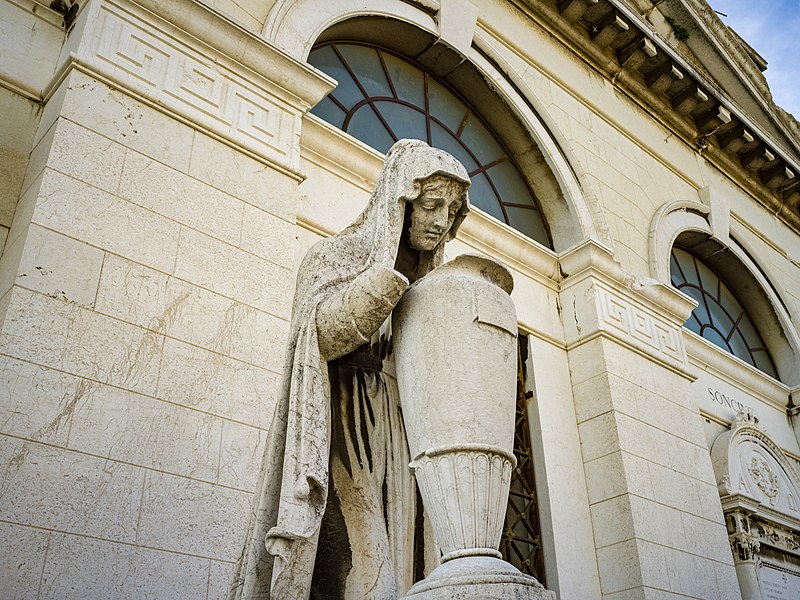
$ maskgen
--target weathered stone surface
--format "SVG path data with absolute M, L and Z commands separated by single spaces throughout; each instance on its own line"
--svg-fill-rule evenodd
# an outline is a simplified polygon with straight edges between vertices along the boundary
M 86 383 L 79 378 L 63 372 L 3 356 L 0 361 L 0 432 L 22 438 L 40 441 L 58 446 L 66 446 L 72 419 L 77 402 L 86 392 Z
M 168 338 L 165 343 L 156 396 L 167 401 L 267 429 L 272 419 L 278 390 L 279 376 L 271 371 L 232 359 L 220 354 Z
M 291 178 L 274 170 L 263 163 L 199 132 L 195 132 L 188 173 L 193 177 L 240 199 L 253 206 L 290 221 L 295 217 L 296 182 Z
M 126 150 L 124 146 L 68 119 L 63 117 L 56 120 L 50 131 L 38 144 L 34 153 L 40 155 L 42 151 L 50 150 L 45 160 L 48 167 L 112 194 L 117 194 L 126 158 Z M 31 171 L 36 172 L 38 165 L 34 164 Z
M 179 223 L 55 171 L 46 168 L 32 218 L 35 223 L 117 254 L 124 256 L 170 274 L 175 265 L 180 227 Z
M 64 300 L 52 298 L 17 287 L 12 290 L 3 328 L 0 332 L 0 351 L 9 356 L 33 362 L 128 389 L 151 394 L 155 391 L 163 336 L 112 318 L 103 316 Z
M 107 254 L 104 261 L 102 274 L 98 287 L 95 311 L 152 330 L 164 331 L 161 322 L 170 322 L 166 293 L 168 275 L 114 254 Z
M 193 129 L 168 115 L 137 100 L 83 73 L 73 71 L 63 85 L 63 104 L 58 108 L 60 115 L 116 142 L 185 172 L 188 168 L 194 134 Z M 41 120 L 47 127 L 47 113 Z
M 84 307 L 92 307 L 95 302 L 98 284 L 105 254 L 102 250 L 32 224 L 28 231 L 16 278 L 16 282 L 23 287 L 37 291 L 51 297 L 75 303 Z
M 0 226 L 10 227 L 25 175 L 33 137 L 40 115 L 40 108 L 35 102 L 16 94 L 5 86 L 0 88 L 0 105 L 3 109 L 3 124 L 0 128 L 0 181 L 4 182 L 0 189 Z M 16 22 L 13 13 L 19 14 L 18 10 L 9 6 L 3 13 L 2 38 L 0 42 L 0 53 L 10 55 L 16 34 L 24 32 L 16 30 L 20 23 Z M 46 45 L 47 33 L 43 30 L 38 38 L 38 43 L 32 44 L 29 50 L 33 53 Z M 14 51 L 17 58 L 14 67 L 19 67 L 21 63 L 25 63 L 31 58 Z
M 239 245 L 241 237 L 243 209 L 243 202 L 231 196 L 142 154 L 128 150 L 125 159 L 118 195 L 168 218 L 230 244 Z
M 445 562 L 437 568 L 422 581 L 416 584 L 404 598 L 412 600 L 555 600 L 554 592 L 545 590 L 534 578 L 524 575 L 505 561 L 485 556 L 476 556 L 455 559 Z
M 144 471 L 137 467 L 27 441 L 2 436 L 0 448 L 0 520 L 132 543 L 136 542 L 138 533 Z
M 249 492 L 255 490 L 267 438 L 267 432 L 261 429 L 227 420 L 222 424 L 222 436 L 217 483 Z
M 233 299 L 250 305 L 280 317 L 288 318 L 291 304 L 292 274 L 289 269 L 191 229 L 184 227 L 180 233 L 180 243 L 175 270 L 176 276 Z
M 76 450 L 124 462 L 211 482 L 215 480 L 219 461 L 222 419 L 146 396 L 100 384 L 90 386 L 85 395 L 78 401 L 73 413 L 69 447 Z
M 154 548 L 196 555 L 219 560 L 233 561 L 239 558 L 241 540 L 248 521 L 248 513 L 252 494 L 221 486 L 156 472 L 149 472 L 144 487 L 141 516 L 138 529 L 138 543 Z M 180 503 L 175 503 L 174 498 L 182 498 Z
M 39 598 L 51 600 L 84 600 L 88 597 L 97 598 L 170 598 L 179 593 L 181 599 L 194 600 L 206 600 L 209 560 L 199 557 L 140 548 L 130 545 L 64 534 L 53 533 L 47 553 L 48 561 L 42 577 Z
M 243 208 L 243 217 L 241 235 L 241 248 L 256 255 L 286 267 L 293 267 L 296 225 L 249 204 L 245 204 Z
M 0 588 L 7 597 L 16 600 L 37 600 L 39 587 L 50 535 L 47 531 L 19 525 L 2 523 L 0 527 L 0 546 L 6 550 L 0 554 Z
M 114 255 L 106 255 L 96 306 L 97 311 L 236 359 L 277 371 L 282 368 L 282 355 L 274 349 L 284 346 L 289 326 L 287 321 L 251 306 Z

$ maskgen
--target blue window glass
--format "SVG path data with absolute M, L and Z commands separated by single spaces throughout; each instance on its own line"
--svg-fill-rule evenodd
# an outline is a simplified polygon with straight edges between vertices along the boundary
M 672 285 L 697 301 L 698 305 L 684 326 L 723 349 L 769 375 L 777 379 L 777 374 L 771 358 L 761 337 L 744 309 L 733 293 L 715 272 L 695 256 L 680 248 L 673 247 L 670 264 Z
M 338 81 L 336 89 L 311 112 L 383 153 L 398 139 L 407 138 L 419 139 L 453 154 L 467 169 L 473 182 L 470 191 L 470 200 L 474 205 L 542 244 L 552 248 L 549 232 L 533 193 L 510 154 L 474 111 L 457 94 L 436 78 L 406 59 L 372 46 L 352 43 L 326 43 L 315 48 L 309 55 L 309 62 Z

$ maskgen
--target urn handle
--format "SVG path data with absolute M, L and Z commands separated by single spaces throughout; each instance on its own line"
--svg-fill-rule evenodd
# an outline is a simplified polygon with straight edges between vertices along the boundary
M 475 315 L 474 320 L 479 324 L 487 325 L 501 330 L 516 338 L 518 334 L 518 328 L 515 310 L 508 310 L 508 306 L 496 302 L 494 298 L 489 297 L 484 294 L 476 294 L 474 298 L 474 309 Z

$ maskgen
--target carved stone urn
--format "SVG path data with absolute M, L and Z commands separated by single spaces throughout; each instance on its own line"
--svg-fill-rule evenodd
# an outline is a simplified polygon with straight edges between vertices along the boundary
M 509 295 L 513 287 L 512 275 L 497 262 L 475 255 L 463 255 L 437 268 L 409 288 L 393 312 L 393 341 L 398 384 L 412 464 L 424 505 L 442 554 L 442 564 L 410 589 L 405 597 L 420 600 L 447 598 L 542 598 L 550 596 L 534 578 L 524 575 L 502 559 L 498 549 L 505 516 L 511 474 L 516 462 L 513 454 L 517 361 L 517 323 L 514 305 Z

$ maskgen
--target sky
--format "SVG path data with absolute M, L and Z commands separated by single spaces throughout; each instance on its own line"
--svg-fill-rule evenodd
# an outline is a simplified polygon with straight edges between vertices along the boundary
M 780 106 L 800 120 L 800 0 L 706 0 L 715 11 L 725 14 L 719 16 L 724 23 L 732 28 L 769 63 L 765 74 L 775 101 Z

